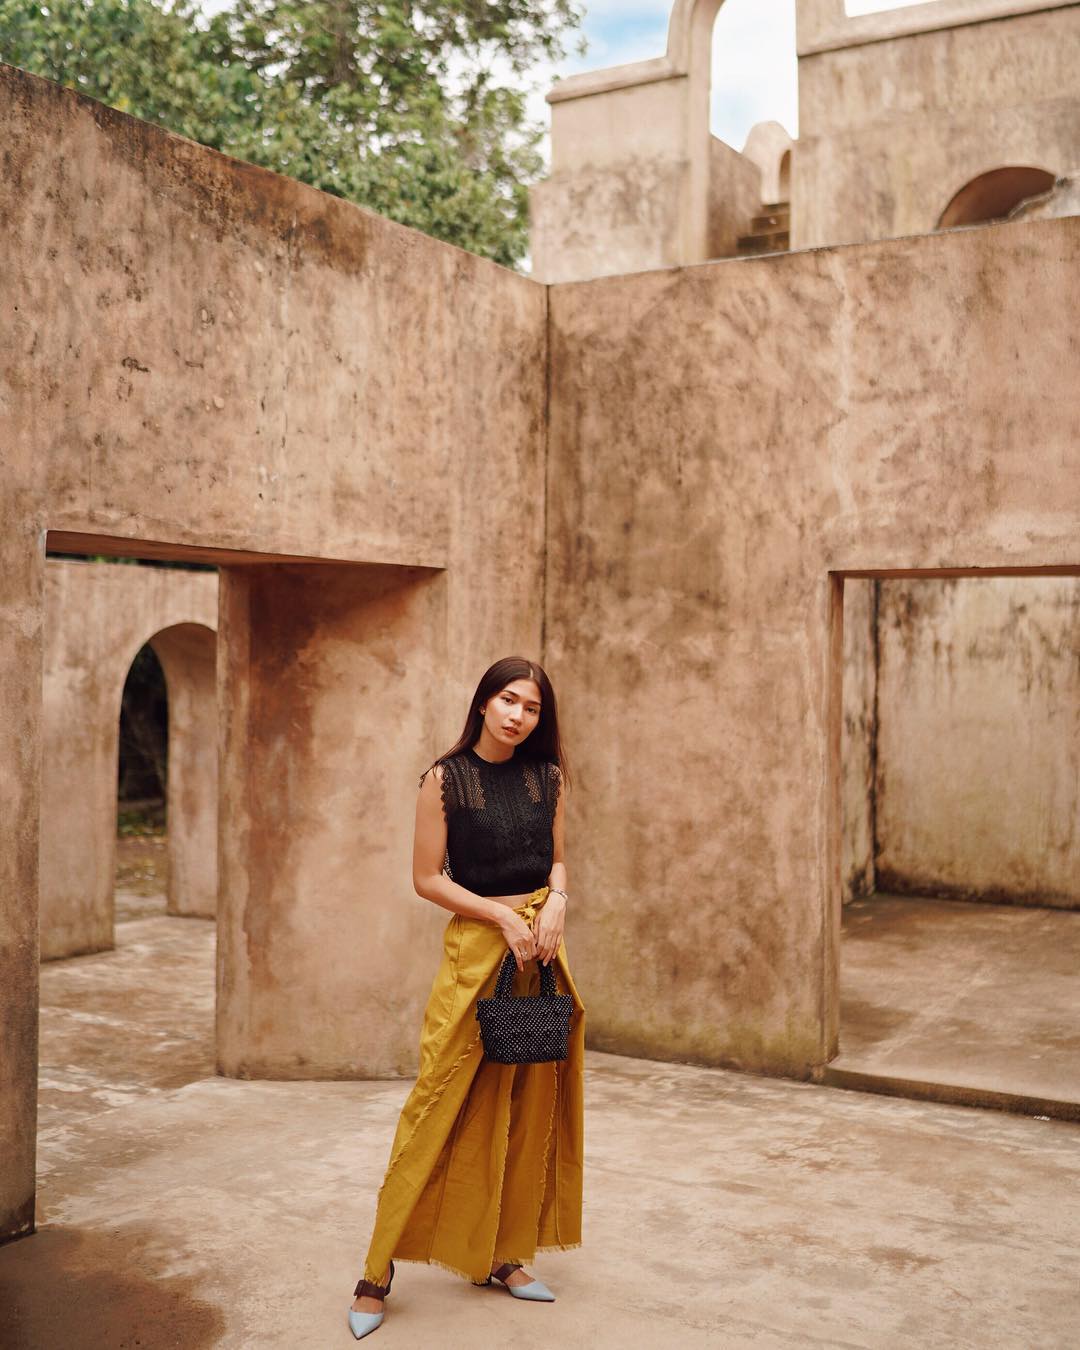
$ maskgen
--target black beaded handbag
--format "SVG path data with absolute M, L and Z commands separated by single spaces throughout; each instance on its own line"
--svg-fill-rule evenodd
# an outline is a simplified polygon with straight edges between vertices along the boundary
M 561 1061 L 566 1059 L 569 1027 L 573 1009 L 573 995 L 557 993 L 553 962 L 546 965 L 539 961 L 541 989 L 540 995 L 514 996 L 512 992 L 516 963 L 514 951 L 508 950 L 501 964 L 493 997 L 477 999 L 476 1016 L 479 1021 L 485 1057 L 496 1062 L 510 1064 Z

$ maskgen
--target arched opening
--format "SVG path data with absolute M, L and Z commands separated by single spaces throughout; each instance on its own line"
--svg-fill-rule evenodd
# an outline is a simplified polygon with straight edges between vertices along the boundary
M 779 171 L 779 200 L 783 202 L 790 202 L 791 198 L 790 181 L 791 159 L 791 151 L 787 149 L 782 156 Z
M 160 662 L 168 689 L 167 862 L 166 912 L 173 915 L 215 917 L 217 896 L 217 813 L 218 791 L 216 678 L 216 633 L 199 623 L 179 623 L 158 632 L 149 642 Z
M 217 884 L 217 794 L 216 634 L 203 624 L 177 623 L 159 631 L 140 648 L 126 674 L 120 712 L 117 784 L 116 918 L 120 919 L 155 913 L 211 918 L 215 916 Z
M 1010 166 L 992 170 L 975 177 L 955 194 L 940 217 L 937 228 L 942 229 L 977 223 L 1003 219 L 1022 201 L 1047 191 L 1053 186 L 1055 175 L 1044 169 L 1028 166 Z
M 709 128 L 707 257 L 714 258 L 784 252 L 790 247 L 790 187 L 780 185 L 781 160 L 793 140 L 788 128 L 797 129 L 798 111 L 794 5 L 789 3 L 783 21 L 771 22 L 753 0 L 724 0 L 720 5 L 701 5 L 702 17 L 712 19 L 708 78 Z
M 164 910 L 168 874 L 167 851 L 168 697 L 164 670 L 150 642 L 140 647 L 126 674 L 121 698 L 118 741 L 116 873 L 116 919 L 121 921 Z
M 798 80 L 793 3 L 779 7 L 787 12 L 782 15 L 766 15 L 758 0 L 725 0 L 717 9 L 711 32 L 710 131 L 730 146 L 742 145 L 754 125 L 776 120 L 794 136 L 798 136 Z

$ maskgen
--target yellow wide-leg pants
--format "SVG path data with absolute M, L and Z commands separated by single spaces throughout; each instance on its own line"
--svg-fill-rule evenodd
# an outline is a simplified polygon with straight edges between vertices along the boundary
M 364 1279 L 380 1281 L 392 1259 L 437 1264 L 476 1282 L 483 1282 L 497 1262 L 529 1263 L 537 1251 L 573 1248 L 582 1244 L 584 1010 L 572 979 L 563 943 L 555 959 L 557 986 L 574 997 L 566 1061 L 505 1066 L 485 1059 L 475 1012 L 477 998 L 491 996 L 507 946 L 499 927 L 454 914 L 445 929 L 443 957 L 432 987 L 421 1030 L 419 1075 L 401 1112 L 377 1206 L 375 1223 L 364 1267 Z M 515 974 L 514 995 L 539 993 L 540 973 L 535 959 Z M 516 912 L 530 924 L 547 899 L 548 887 L 539 887 Z

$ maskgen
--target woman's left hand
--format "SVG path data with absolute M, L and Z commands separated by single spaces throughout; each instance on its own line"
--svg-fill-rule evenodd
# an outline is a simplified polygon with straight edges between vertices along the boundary
M 533 929 L 537 945 L 536 958 L 546 965 L 554 958 L 562 942 L 564 930 L 566 901 L 562 896 L 549 893 L 544 905 L 539 911 L 534 922 Z

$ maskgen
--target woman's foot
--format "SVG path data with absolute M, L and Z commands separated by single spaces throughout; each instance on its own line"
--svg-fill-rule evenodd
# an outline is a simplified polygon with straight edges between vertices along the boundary
M 555 1296 L 543 1282 L 534 1279 L 517 1263 L 507 1262 L 496 1266 L 491 1273 L 491 1278 L 499 1280 L 508 1287 L 508 1292 L 515 1298 L 533 1301 L 555 1301 Z
M 534 1277 L 526 1273 L 523 1267 L 518 1266 L 503 1278 L 502 1282 L 509 1286 L 518 1286 L 531 1283 Z M 500 1268 L 503 1263 L 497 1263 L 493 1266 L 491 1274 L 495 1276 L 496 1270 Z
M 383 1311 L 384 1299 L 372 1296 L 366 1295 L 354 1299 L 350 1309 L 354 1311 L 373 1314 Z M 383 1276 L 378 1282 L 380 1286 L 384 1287 L 388 1284 L 390 1277 L 390 1271 L 389 1266 Z

